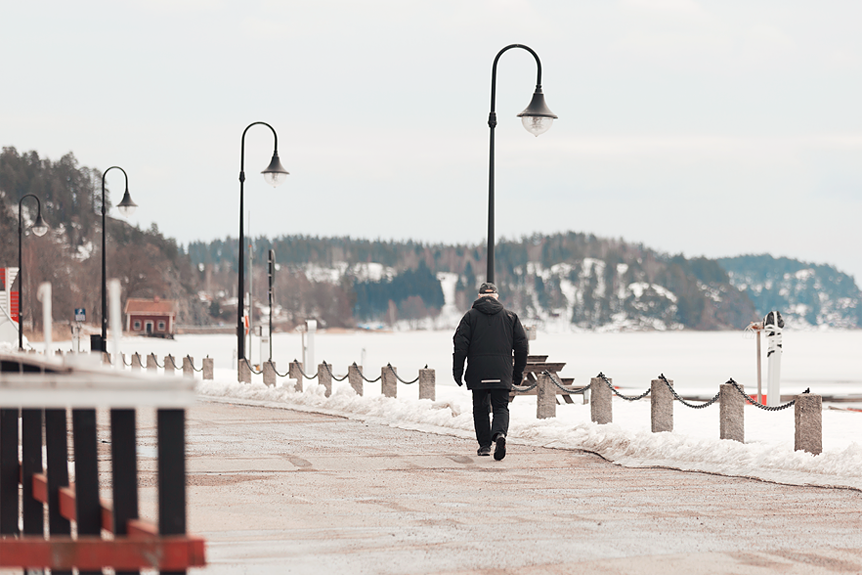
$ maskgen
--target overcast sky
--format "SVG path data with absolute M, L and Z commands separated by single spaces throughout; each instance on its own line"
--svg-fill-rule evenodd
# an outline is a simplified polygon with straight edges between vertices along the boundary
M 272 153 L 272 135 L 262 126 L 251 128 L 246 139 L 246 207 L 253 235 L 301 234 L 482 244 L 486 235 L 490 77 L 494 55 L 509 43 L 527 44 L 541 56 L 546 103 L 560 118 L 538 139 L 524 131 L 516 115 L 529 104 L 537 73 L 531 55 L 511 49 L 499 61 L 497 95 L 497 234 L 512 238 L 536 232 L 579 231 L 641 243 L 664 252 L 713 257 L 764 252 L 834 265 L 862 280 L 859 220 L 862 208 L 862 1 L 772 0 L 484 0 L 244 1 L 220 0 L 62 1 L 3 3 L 0 143 L 56 160 L 71 150 L 82 165 L 102 169 L 118 164 L 128 172 L 132 197 L 140 206 L 131 221 L 147 229 L 154 221 L 163 233 L 183 243 L 238 235 L 241 133 L 250 122 L 268 121 L 278 132 L 281 161 L 292 175 L 274 190 L 260 176 Z M 117 203 L 122 191 L 122 174 L 114 170 L 107 177 Z

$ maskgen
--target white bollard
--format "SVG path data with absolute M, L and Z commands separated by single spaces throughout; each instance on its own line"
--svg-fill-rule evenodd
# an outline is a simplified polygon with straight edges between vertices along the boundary
M 48 355 L 52 346 L 52 288 L 51 283 L 44 282 L 39 285 L 37 294 L 39 299 L 42 303 L 43 309 L 43 326 L 45 350 L 45 355 Z
M 767 382 L 767 406 L 771 407 L 775 407 L 779 406 L 781 401 L 780 390 L 780 371 L 782 351 L 782 332 L 785 324 L 783 319 L 778 311 L 770 311 L 764 319 L 763 324 L 763 328 L 766 334 L 767 346 L 768 373 Z

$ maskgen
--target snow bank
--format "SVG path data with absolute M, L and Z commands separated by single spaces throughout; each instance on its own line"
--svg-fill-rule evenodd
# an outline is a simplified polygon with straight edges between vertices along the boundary
M 831 429 L 831 434 L 824 437 L 824 453 L 818 456 L 793 450 L 793 422 L 792 409 L 777 413 L 755 412 L 754 408 L 746 408 L 747 444 L 718 439 L 718 406 L 709 414 L 676 406 L 676 432 L 653 433 L 649 432 L 650 400 L 628 403 L 614 402 L 615 417 L 626 424 L 595 425 L 590 420 L 588 405 L 562 405 L 557 408 L 558 418 L 537 421 L 535 414 L 535 397 L 517 397 L 511 405 L 510 443 L 594 452 L 611 461 L 627 467 L 661 467 L 747 477 L 798 485 L 841 486 L 862 489 L 862 447 L 848 439 L 856 434 L 862 423 L 862 413 L 824 410 L 824 430 Z M 366 396 L 358 397 L 346 383 L 333 382 L 333 395 L 327 399 L 322 386 L 304 381 L 305 390 L 299 394 L 290 387 L 267 387 L 261 383 L 241 384 L 231 381 L 233 372 L 221 369 L 215 381 L 199 382 L 199 393 L 205 396 L 238 399 L 257 405 L 323 413 L 402 428 L 472 438 L 473 430 L 470 395 L 466 390 L 438 386 L 438 401 L 382 397 L 372 384 L 366 386 Z M 416 396 L 416 388 L 399 384 L 399 394 Z M 517 447 L 511 454 L 517 456 Z

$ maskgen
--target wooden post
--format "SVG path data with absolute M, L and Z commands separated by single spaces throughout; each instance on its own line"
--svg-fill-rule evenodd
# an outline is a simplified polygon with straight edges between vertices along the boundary
M 720 385 L 720 439 L 728 439 L 744 443 L 744 412 L 745 400 L 743 396 L 736 390 L 732 384 L 726 383 Z
M 203 380 L 213 380 L 214 376 L 214 359 L 208 357 L 203 359 Z
M 556 394 L 549 376 L 545 373 L 539 373 L 537 380 L 537 418 L 540 419 L 552 418 L 556 417 Z
M 436 377 L 435 370 L 427 368 L 419 369 L 419 399 L 429 399 L 435 402 L 436 398 Z
M 295 380 L 294 388 L 298 393 L 303 391 L 303 376 L 301 372 L 302 366 L 300 362 L 295 360 L 289 363 L 288 375 L 289 379 Z
M 612 402 L 613 394 L 611 390 L 602 378 L 594 377 L 591 380 L 591 404 L 590 402 L 591 419 L 594 423 L 601 424 L 605 424 L 612 423 L 613 419 L 612 413 Z M 612 379 L 608 377 L 608 382 L 612 383 Z
M 363 396 L 363 381 L 361 377 L 361 368 L 354 363 L 348 367 L 348 380 L 352 388 L 358 396 Z M 421 387 L 420 392 L 421 394 Z
M 140 371 L 142 368 L 142 362 L 141 357 L 139 353 L 135 352 L 132 356 L 132 363 L 131 367 L 132 371 Z
M 795 412 L 795 450 L 802 450 L 818 456 L 822 452 L 822 396 L 813 394 L 801 394 L 796 397 L 794 406 Z
M 276 387 L 276 382 L 275 363 L 270 360 L 263 363 L 263 380 L 265 385 Z
M 653 379 L 651 383 L 651 429 L 653 433 L 667 431 L 673 431 L 673 396 L 667 384 L 662 379 Z M 668 383 L 672 385 L 672 381 L 668 379 Z
M 332 380 L 330 370 L 325 362 L 318 365 L 318 380 L 319 384 L 324 386 L 325 392 L 325 397 L 330 397 L 332 392 Z
M 396 371 L 396 368 L 390 365 L 388 365 L 381 368 L 381 388 L 382 394 L 386 397 L 390 397 L 395 398 L 397 395 L 397 380 L 395 375 Z
M 157 369 L 157 361 L 156 357 L 154 353 L 147 354 L 146 367 L 148 372 L 152 371 L 154 373 Z
M 183 376 L 185 377 L 194 378 L 194 360 L 195 359 L 188 355 L 183 358 L 182 366 Z M 212 379 L 212 376 L 209 378 Z

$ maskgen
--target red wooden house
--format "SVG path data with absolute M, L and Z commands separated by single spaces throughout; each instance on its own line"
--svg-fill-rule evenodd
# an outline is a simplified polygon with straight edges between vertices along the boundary
M 125 316 L 126 320 L 125 329 L 127 333 L 160 337 L 173 338 L 177 313 L 176 301 L 170 300 L 161 300 L 158 296 L 152 299 L 130 298 L 126 301 Z

